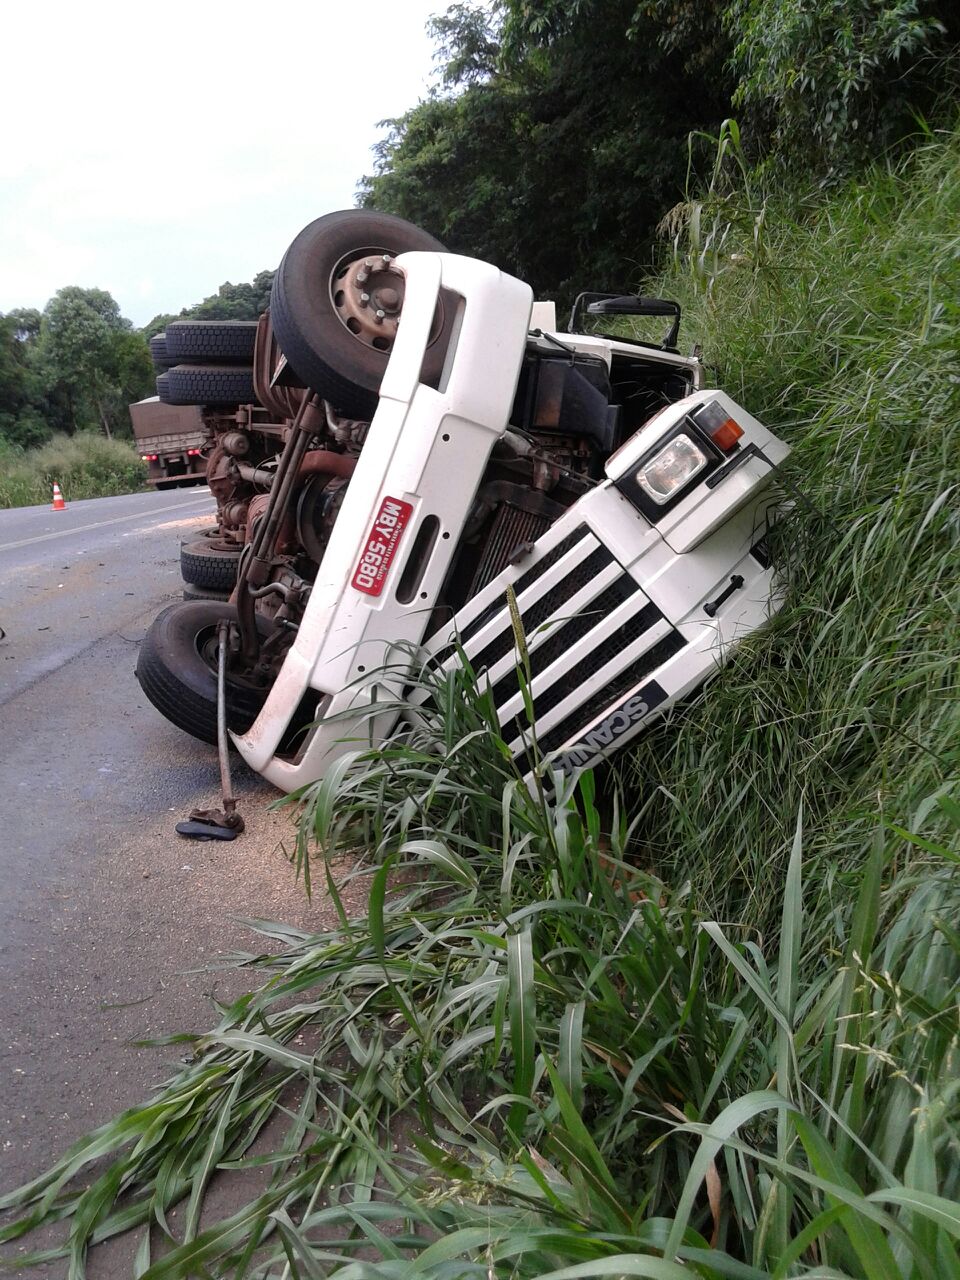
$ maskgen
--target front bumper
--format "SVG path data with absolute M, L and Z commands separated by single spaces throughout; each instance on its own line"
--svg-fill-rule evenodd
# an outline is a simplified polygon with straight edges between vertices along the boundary
M 364 677 L 394 659 L 406 665 L 405 648 L 421 641 L 493 447 L 506 428 L 523 355 L 532 300 L 530 288 L 486 263 L 450 254 L 412 253 L 399 256 L 396 263 L 407 275 L 403 317 L 380 392 L 379 404 L 337 519 L 297 635 L 258 718 L 247 733 L 234 739 L 246 762 L 283 790 L 290 791 L 322 776 L 334 758 L 356 746 L 342 712 L 366 708 L 375 698 L 397 699 L 403 680 L 363 683 Z M 439 389 L 420 384 L 419 374 L 441 288 L 460 300 Z M 392 546 L 389 565 L 372 595 L 364 576 L 378 516 L 389 499 L 406 513 L 401 540 Z M 279 756 L 278 749 L 304 700 L 320 698 L 324 718 L 304 737 L 294 758 Z M 422 561 L 411 590 L 406 568 L 415 550 Z M 396 716 L 383 715 L 374 726 L 375 735 L 388 732 Z

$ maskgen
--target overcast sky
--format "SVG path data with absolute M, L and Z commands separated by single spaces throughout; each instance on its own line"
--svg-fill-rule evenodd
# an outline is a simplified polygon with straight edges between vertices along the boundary
M 383 135 L 376 122 L 400 114 L 424 96 L 433 74 L 432 46 L 423 29 L 428 16 L 446 9 L 446 0 L 228 0 L 146 4 L 143 0 L 21 0 L 4 6 L 0 75 L 6 105 L 0 147 L 0 313 L 22 305 L 41 308 L 58 288 L 73 284 L 107 289 L 135 325 L 198 301 L 228 279 L 237 284 L 276 266 L 291 238 L 314 217 L 355 204 L 355 182 L 372 167 L 371 146 Z

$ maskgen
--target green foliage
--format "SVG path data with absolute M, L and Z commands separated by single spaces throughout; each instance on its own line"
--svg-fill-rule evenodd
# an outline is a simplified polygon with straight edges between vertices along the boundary
M 387 752 L 357 752 L 300 799 L 303 841 L 320 849 L 343 922 L 322 934 L 254 921 L 273 951 L 235 958 L 264 976 L 260 986 L 225 1009 L 210 1032 L 170 1039 L 190 1051 L 188 1064 L 149 1100 L 79 1141 L 54 1167 L 0 1202 L 20 1211 L 0 1239 L 18 1242 L 34 1226 L 68 1220 L 68 1243 L 15 1259 L 20 1266 L 70 1257 L 72 1276 L 83 1277 L 88 1245 L 139 1227 L 138 1274 L 148 1280 L 203 1275 L 306 1276 L 554 1277 L 588 1275 L 770 1279 L 776 1275 L 930 1278 L 957 1274 L 960 1177 L 957 1161 L 960 944 L 952 927 L 960 904 L 955 853 L 923 848 L 874 819 L 875 844 L 857 887 L 831 917 L 812 912 L 804 878 L 805 829 L 797 823 L 788 872 L 777 889 L 782 922 L 780 953 L 756 946 L 749 924 L 705 920 L 688 891 L 673 892 L 629 861 L 630 832 L 622 813 L 603 823 L 589 775 L 554 798 L 529 792 L 511 772 L 489 703 L 465 671 L 441 680 L 425 676 L 431 698 L 422 728 Z M 262 1194 L 225 1218 L 202 1216 L 213 1173 L 261 1168 Z M 349 919 L 333 879 L 338 852 L 354 854 L 360 840 L 371 842 L 372 863 L 349 874 L 368 885 L 369 912 Z M 185 1200 L 182 1236 L 174 1236 L 171 1208 Z M 270 1121 L 270 1148 L 252 1146 Z
M 743 114 L 751 164 L 765 158 L 773 171 L 788 165 L 819 176 L 864 168 L 885 148 L 918 131 L 917 116 L 943 114 L 939 102 L 957 88 L 958 36 L 955 7 L 937 0 L 819 0 L 812 6 L 799 0 L 543 0 L 503 0 L 491 8 L 456 4 L 432 24 L 440 66 L 439 85 L 429 98 L 388 124 L 388 134 L 376 148 L 374 172 L 359 184 L 360 203 L 404 216 L 440 237 L 453 250 L 488 259 L 527 280 L 539 295 L 567 301 L 583 287 L 622 290 L 635 287 L 647 264 L 655 225 L 681 194 L 687 174 L 687 137 L 694 132 L 716 133 L 735 108 Z
M 462 6 L 449 14 L 442 32 L 446 81 L 467 86 L 447 96 L 434 95 L 391 124 L 389 134 L 376 150 L 375 174 L 361 183 L 361 202 L 419 222 L 453 249 L 486 258 L 529 281 L 538 292 L 567 299 L 586 286 L 624 289 L 639 276 L 637 258 L 663 210 L 678 199 L 686 172 L 686 133 L 704 123 L 717 127 L 726 110 L 724 89 L 686 70 L 686 53 L 657 44 L 658 25 L 628 2 L 578 6 L 573 20 L 556 25 L 545 48 L 539 26 L 507 21 L 504 48 L 495 72 L 495 32 L 479 18 L 472 23 Z
M 449 6 L 445 14 L 433 17 L 428 24 L 428 31 L 436 43 L 434 60 L 440 64 L 441 83 L 448 87 L 472 84 L 487 80 L 495 74 L 500 50 L 491 14 L 487 10 L 462 3 Z
M 30 331 L 23 327 L 28 322 L 22 314 L 12 313 L 0 317 L 0 438 L 25 447 L 41 443 L 50 434 L 45 424 L 36 413 L 34 405 L 38 395 L 37 380 L 30 365 L 28 340 Z
M 914 114 L 930 109 L 949 86 L 960 34 L 954 9 L 935 0 L 896 0 L 882 4 L 867 0 L 730 0 L 723 18 L 735 46 L 732 59 L 740 77 L 733 105 L 746 108 L 753 124 L 768 131 L 772 148 L 796 161 L 831 165 L 868 156 L 911 130 Z M 952 9 L 949 34 L 945 18 Z
M 60 290 L 41 313 L 31 309 L 19 309 L 0 317 L 0 439 L 25 448 L 42 444 L 57 430 L 70 434 L 79 429 L 100 426 L 106 434 L 131 435 L 127 405 L 152 391 L 153 369 L 146 341 L 120 314 L 118 304 L 106 291 L 72 286 Z
M 71 437 L 56 435 L 40 448 L 23 449 L 0 438 L 0 508 L 40 505 L 51 501 L 53 482 L 59 483 L 67 501 L 135 492 L 143 487 L 146 479 L 146 466 L 130 444 L 119 440 L 109 440 L 94 432 L 77 432 Z
M 931 797 L 950 785 L 960 767 L 960 707 L 955 696 L 960 648 L 960 531 L 954 510 L 960 471 L 956 361 L 960 346 L 960 263 L 954 250 L 960 195 L 960 134 L 939 139 L 897 167 L 880 170 L 823 202 L 740 192 L 718 180 L 713 193 L 680 211 L 674 263 L 652 287 L 685 303 L 685 331 L 703 342 L 720 384 L 794 446 L 788 473 L 804 495 L 781 540 L 793 549 L 787 579 L 790 606 L 688 707 L 642 740 L 633 768 L 644 802 L 645 856 L 669 877 L 693 877 L 710 910 L 723 918 L 751 918 L 762 937 L 777 927 L 771 897 L 789 847 L 792 818 L 804 796 L 813 837 L 806 856 L 823 877 L 823 910 L 854 881 L 869 852 L 878 803 L 911 830 L 927 820 Z
M 147 341 L 121 315 L 116 301 L 103 290 L 69 286 L 58 291 L 45 308 L 36 345 L 36 358 L 46 392 L 66 409 L 66 421 L 60 424 L 70 430 L 99 423 L 108 437 L 120 428 L 129 434 L 128 404 L 150 392 L 153 376 Z

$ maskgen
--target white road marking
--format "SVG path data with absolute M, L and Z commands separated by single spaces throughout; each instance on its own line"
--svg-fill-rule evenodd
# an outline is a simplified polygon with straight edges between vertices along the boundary
M 188 502 L 167 506 L 148 513 L 137 513 L 40 535 L 0 545 L 0 551 L 11 550 L 36 543 L 54 539 L 132 520 L 146 520 L 168 511 L 182 510 L 201 501 L 208 502 L 211 495 L 208 494 L 204 499 L 193 499 Z

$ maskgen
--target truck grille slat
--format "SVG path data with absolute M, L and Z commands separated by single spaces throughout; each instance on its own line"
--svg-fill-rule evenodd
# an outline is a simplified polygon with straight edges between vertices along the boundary
M 586 526 L 580 525 L 569 534 L 524 573 L 513 582 L 514 591 L 518 596 L 550 569 L 569 551 L 586 537 L 588 532 Z M 505 608 L 504 596 L 500 595 L 489 604 L 473 619 L 460 628 L 460 642 L 465 645 L 490 621 Z
M 639 591 L 636 581 L 628 574 L 624 573 L 591 601 L 582 612 L 565 620 L 558 620 L 547 639 L 530 652 L 531 674 L 535 677 L 542 673 L 558 658 L 602 622 L 605 617 Z M 520 690 L 514 667 L 500 677 L 492 687 L 495 704 L 501 707 Z
M 663 618 L 661 611 L 649 602 L 548 687 L 534 694 L 533 701 L 536 717 L 541 719 Z M 675 630 L 655 644 L 637 659 L 631 662 L 606 685 L 591 695 L 554 728 L 545 734 L 541 748 L 545 752 L 554 748 L 543 744 L 556 737 L 557 746 L 573 733 L 578 725 L 585 726 L 602 707 L 610 703 L 621 689 L 630 687 L 684 645 L 683 639 Z M 527 726 L 525 713 L 521 711 L 502 727 L 504 739 L 509 742 L 516 738 Z
M 683 648 L 686 642 L 679 632 L 673 631 L 645 653 L 640 661 L 632 663 L 606 685 L 596 692 L 538 740 L 541 753 L 546 754 L 556 749 L 569 739 L 584 730 L 605 708 L 613 705 L 620 696 L 655 671 Z
M 553 615 L 561 611 L 564 604 L 606 567 L 613 562 L 613 557 L 605 547 L 598 546 L 593 552 L 573 568 L 529 607 L 520 610 L 525 631 L 529 634 Z M 504 629 L 477 654 L 471 655 L 472 665 L 478 671 L 492 666 L 512 650 L 515 640 L 509 613 L 502 602 L 499 607 L 504 613 Z

